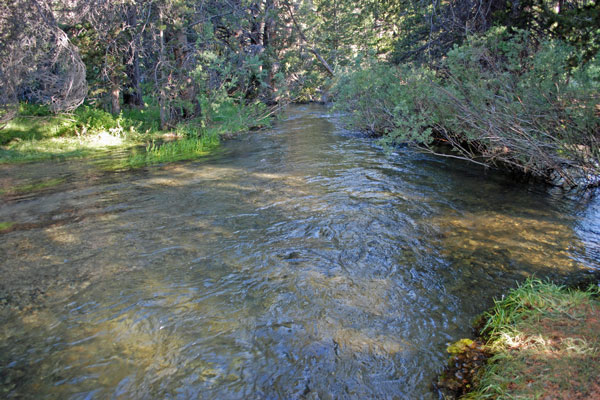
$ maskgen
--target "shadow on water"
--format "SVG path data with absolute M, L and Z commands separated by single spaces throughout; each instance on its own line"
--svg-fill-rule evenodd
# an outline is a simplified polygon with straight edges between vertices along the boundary
M 16 228 L 1 235 L 0 330 L 0 393 L 2 397 L 115 398 L 438 398 L 430 383 L 445 361 L 445 344 L 468 333 L 470 320 L 489 305 L 494 297 L 528 274 L 560 279 L 575 272 L 598 267 L 598 202 L 582 207 L 530 185 L 514 185 L 501 175 L 484 175 L 470 166 L 402 150 L 386 157 L 372 142 L 343 133 L 324 107 L 296 107 L 271 131 L 248 135 L 226 143 L 220 153 L 207 159 L 115 174 L 103 174 L 83 162 L 64 163 L 55 171 L 38 167 L 36 179 L 58 173 L 69 177 L 58 187 L 35 195 L 7 200 L 0 208 L 0 221 L 14 221 Z

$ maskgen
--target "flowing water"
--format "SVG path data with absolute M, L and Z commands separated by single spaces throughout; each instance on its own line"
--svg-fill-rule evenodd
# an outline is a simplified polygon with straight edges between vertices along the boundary
M 387 154 L 372 141 L 344 131 L 325 107 L 292 106 L 273 129 L 228 141 L 213 157 L 130 172 L 102 173 L 98 163 L 86 160 L 0 167 L 0 188 L 47 176 L 55 185 L 32 194 L 4 192 L 0 221 L 14 223 L 0 234 L 0 398 L 71 399 L 105 398 L 300 399 L 426 399 L 439 397 L 431 385 L 446 360 L 445 345 L 470 333 L 470 321 L 508 288 L 529 275 L 560 278 L 577 271 L 599 268 L 600 203 L 569 201 L 535 185 L 516 184 L 502 175 L 487 173 L 466 163 L 423 155 L 403 149 Z

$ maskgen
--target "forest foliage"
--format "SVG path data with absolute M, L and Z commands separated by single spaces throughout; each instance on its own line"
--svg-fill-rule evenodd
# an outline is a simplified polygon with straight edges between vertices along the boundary
M 384 28 L 377 28 L 379 13 L 390 13 L 388 7 L 375 1 L 365 1 L 361 4 L 327 0 L 305 1 L 271 0 L 112 0 L 17 0 L 0 4 L 0 55 L 4 61 L 0 69 L 2 89 L 2 119 L 7 120 L 14 116 L 19 102 L 46 104 L 53 112 L 72 111 L 84 102 L 118 115 L 123 107 L 142 108 L 152 105 L 159 107 L 161 127 L 173 126 L 180 121 L 207 115 L 225 103 L 247 104 L 258 102 L 269 104 L 294 100 L 306 101 L 318 99 L 337 66 L 346 65 L 352 57 L 373 47 L 391 47 L 379 39 Z
M 187 131 L 199 132 L 222 123 L 233 108 L 246 128 L 270 113 L 266 106 L 296 101 L 335 101 L 353 128 L 383 136 L 385 143 L 409 143 L 438 154 L 467 159 L 484 165 L 505 167 L 566 185 L 598 185 L 600 58 L 600 12 L 595 0 L 450 0 L 354 0 L 16 0 L 0 5 L 0 126 L 19 114 L 19 104 L 43 104 L 51 113 L 74 112 L 76 116 L 99 111 L 114 115 L 106 125 L 128 126 L 124 132 Z M 79 117 L 71 134 L 90 128 Z M 440 144 L 450 145 L 451 151 L 440 148 Z M 23 144 L 3 143 L 17 148 Z
M 407 19 L 415 29 L 399 39 L 388 62 L 370 59 L 343 73 L 336 82 L 338 108 L 346 113 L 348 124 L 353 128 L 383 137 L 385 144 L 408 143 L 438 155 L 465 159 L 479 164 L 513 170 L 567 187 L 592 187 L 600 184 L 600 59 L 598 55 L 600 40 L 600 13 L 594 1 L 558 1 L 534 0 L 504 3 L 493 1 L 460 1 L 434 5 L 428 10 L 422 9 Z

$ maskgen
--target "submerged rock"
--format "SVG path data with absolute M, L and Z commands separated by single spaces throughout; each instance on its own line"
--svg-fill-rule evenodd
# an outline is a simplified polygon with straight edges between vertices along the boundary
M 451 356 L 445 369 L 437 381 L 436 386 L 447 398 L 458 398 L 463 395 L 476 385 L 481 367 L 484 366 L 489 356 L 484 344 L 479 340 L 473 340 L 464 338 L 448 346 L 447 351 Z

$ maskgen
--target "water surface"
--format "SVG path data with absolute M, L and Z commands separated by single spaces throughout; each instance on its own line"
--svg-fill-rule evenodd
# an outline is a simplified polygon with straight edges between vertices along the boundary
M 600 209 L 599 201 L 575 202 L 535 185 L 515 184 L 509 178 L 460 162 L 433 157 L 402 149 L 387 155 L 372 141 L 344 131 L 323 106 L 292 106 L 274 128 L 227 142 L 215 155 L 200 160 L 119 173 L 102 173 L 96 162 L 78 161 L 0 167 L 0 186 L 39 178 L 55 179 L 57 184 L 36 193 L 5 195 L 0 210 L 0 220 L 16 224 L 0 236 L 0 397 L 80 399 L 95 398 L 318 399 L 394 399 L 439 398 L 431 384 L 446 360 L 445 344 L 470 333 L 470 320 L 491 304 L 492 298 L 531 274 L 558 279 L 599 265 Z

